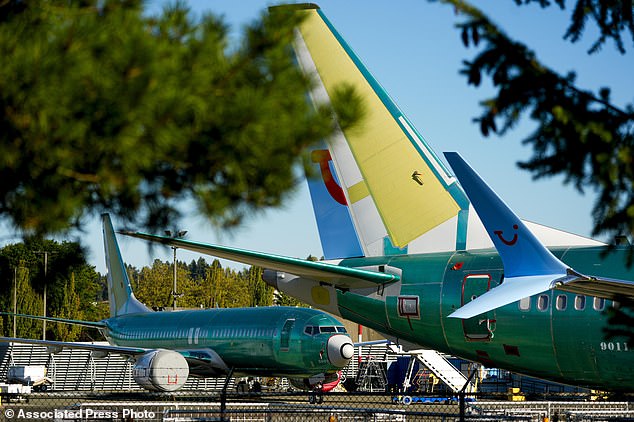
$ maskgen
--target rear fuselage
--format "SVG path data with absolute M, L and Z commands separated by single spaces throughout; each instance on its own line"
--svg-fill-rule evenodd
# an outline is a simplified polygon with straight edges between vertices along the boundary
M 330 311 L 336 309 L 341 316 L 372 328 L 391 336 L 460 357 L 480 362 L 489 367 L 497 367 L 564 383 L 608 390 L 631 391 L 634 387 L 633 350 L 624 338 L 606 339 L 607 318 L 605 311 L 613 302 L 554 290 L 519 301 L 467 320 L 447 318 L 454 310 L 499 284 L 503 278 L 502 262 L 495 250 L 472 251 L 351 259 L 344 260 L 340 265 L 359 267 L 382 265 L 402 269 L 401 282 L 370 289 L 344 291 L 322 286 L 313 286 L 311 296 L 316 297 L 314 290 L 321 289 L 320 303 L 312 303 Z M 570 266 L 585 274 L 634 281 L 634 269 L 625 268 L 624 251 L 618 250 L 602 258 L 603 248 L 563 248 L 552 250 L 555 255 Z M 288 283 L 277 283 L 280 288 L 296 291 L 287 276 Z M 311 297 L 302 294 L 302 300 L 311 301 Z

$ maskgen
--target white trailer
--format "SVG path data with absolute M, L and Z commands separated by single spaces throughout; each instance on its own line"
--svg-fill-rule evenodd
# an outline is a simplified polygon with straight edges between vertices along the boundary
M 32 391 L 38 392 L 47 390 L 49 385 L 52 384 L 52 379 L 47 376 L 47 368 L 43 365 L 30 365 L 28 366 L 12 366 L 8 368 L 7 377 L 7 381 L 10 383 L 18 383 L 24 386 L 28 386 L 32 388 Z

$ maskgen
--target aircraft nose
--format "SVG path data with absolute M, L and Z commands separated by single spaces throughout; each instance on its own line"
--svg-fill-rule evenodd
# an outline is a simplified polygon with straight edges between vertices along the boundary
M 354 348 L 353 344 L 348 336 L 342 334 L 338 334 L 330 337 L 327 344 L 328 359 L 332 365 L 342 368 L 345 367 L 354 354 Z

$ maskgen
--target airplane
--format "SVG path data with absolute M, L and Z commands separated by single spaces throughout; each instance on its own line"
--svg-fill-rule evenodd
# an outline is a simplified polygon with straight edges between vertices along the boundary
M 270 14 L 288 10 L 305 16 L 298 26 L 293 46 L 299 67 L 314 79 L 310 99 L 316 103 L 326 102 L 340 83 L 352 85 L 364 101 L 367 116 L 361 125 L 347 132 L 341 130 L 310 153 L 319 177 L 307 178 L 325 261 L 311 262 L 283 256 L 137 232 L 123 234 L 222 258 L 266 268 L 263 279 L 279 290 L 317 308 L 377 330 L 388 338 L 414 348 L 428 348 L 483 364 L 561 383 L 610 391 L 632 391 L 634 387 L 634 346 L 624 337 L 605 338 L 608 305 L 617 306 L 619 297 L 634 297 L 634 269 L 625 265 L 626 246 L 614 246 L 607 255 L 605 243 L 519 219 L 458 154 L 448 153 L 446 157 L 455 172 L 455 178 L 356 55 L 317 5 L 306 4 L 271 7 Z
M 290 382 L 298 388 L 320 391 L 321 387 L 339 380 L 339 371 L 345 367 L 354 354 L 354 347 L 343 325 L 336 318 L 314 309 L 295 307 L 276 307 L 204 309 L 153 312 L 135 298 L 117 242 L 109 215 L 105 213 L 102 217 L 106 258 L 110 313 L 110 318 L 96 322 L 17 314 L 29 318 L 81 325 L 98 329 L 111 345 L 107 345 L 2 337 L 0 341 L 43 345 L 55 353 L 67 348 L 90 350 L 94 357 L 104 357 L 111 353 L 127 356 L 134 362 L 132 373 L 134 380 L 144 389 L 170 393 L 183 387 L 189 376 L 200 377 L 249 376 L 288 377 Z

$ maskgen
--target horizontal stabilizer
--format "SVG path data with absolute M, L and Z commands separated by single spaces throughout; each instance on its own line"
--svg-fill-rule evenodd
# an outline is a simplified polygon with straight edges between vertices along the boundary
M 106 323 L 99 321 L 97 322 L 80 320 L 68 319 L 52 317 L 48 317 L 32 315 L 25 314 L 4 312 L 0 312 L 0 315 L 9 316 L 11 317 L 14 316 L 32 319 L 49 321 L 74 325 L 78 325 L 86 327 L 95 328 L 106 328 Z
M 137 356 L 147 352 L 148 349 L 129 347 L 87 343 L 56 341 L 7 337 L 0 337 L 0 343 L 17 343 L 43 346 L 59 350 L 68 349 L 73 349 L 88 350 L 105 355 L 111 353 L 127 356 Z
M 343 285 L 350 288 L 374 287 L 379 284 L 395 282 L 400 279 L 399 275 L 346 267 L 322 262 L 316 262 L 247 250 L 203 243 L 180 239 L 137 232 L 120 232 L 121 234 L 192 251 L 220 258 L 257 266 L 268 269 L 286 272 L 336 285 Z

